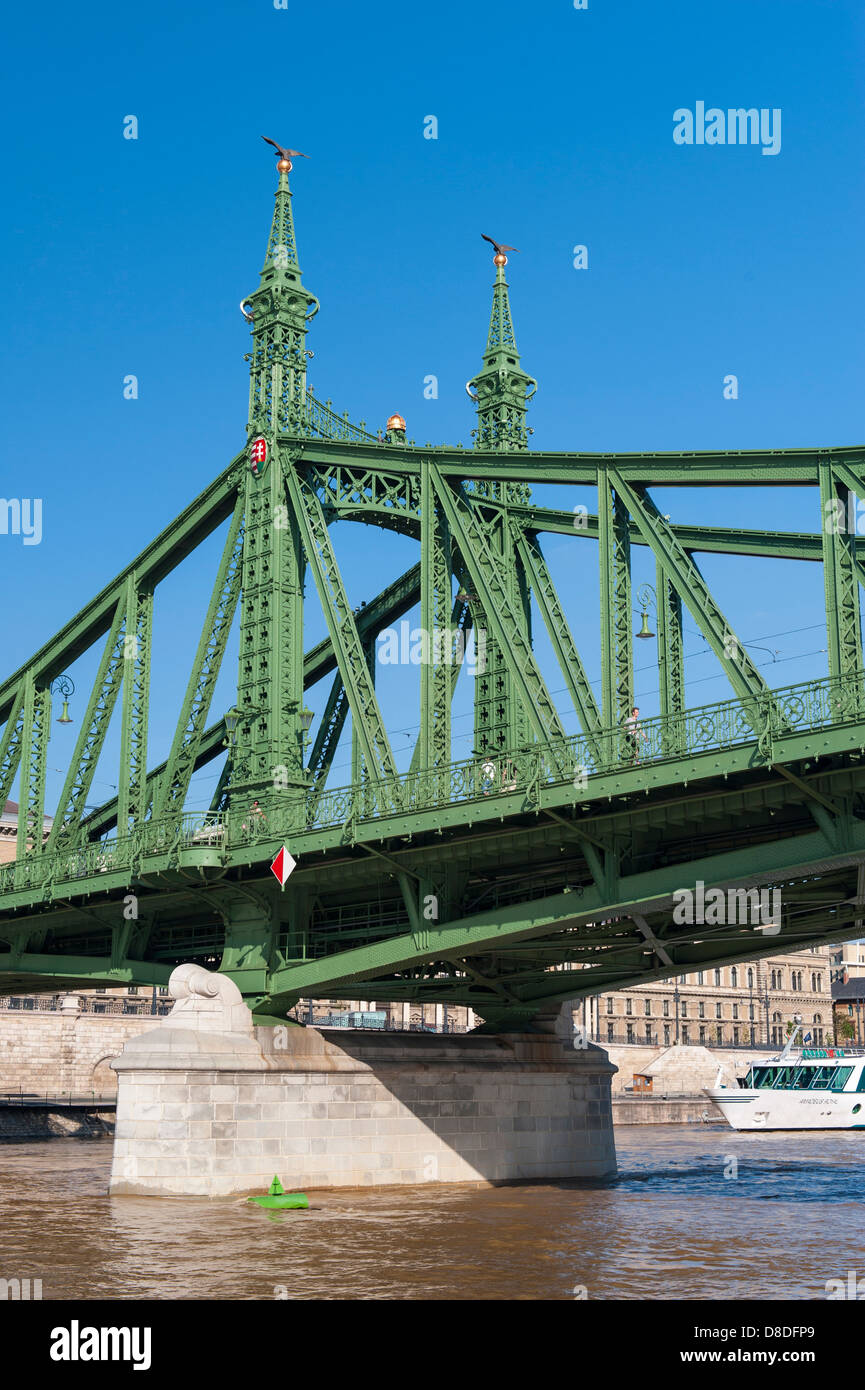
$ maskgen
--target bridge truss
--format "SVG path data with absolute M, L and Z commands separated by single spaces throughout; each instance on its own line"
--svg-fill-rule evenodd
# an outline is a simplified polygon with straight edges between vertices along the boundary
M 18 786 L 17 860 L 0 868 L 0 988 L 5 992 L 116 983 L 163 984 L 176 964 L 192 959 L 230 973 L 259 1017 L 280 1018 L 300 997 L 368 997 L 470 1005 L 491 1029 L 513 1026 L 561 1000 L 865 933 L 865 708 L 859 586 L 865 579 L 865 543 L 842 524 L 852 498 L 865 501 L 865 448 L 676 454 L 529 453 L 526 406 L 535 389 L 516 352 L 503 256 L 497 256 L 491 323 L 482 369 L 469 386 L 479 413 L 474 448 L 415 447 L 397 416 L 381 437 L 318 401 L 306 383 L 306 327 L 319 305 L 300 280 L 286 168 L 281 170 L 261 287 L 244 303 L 253 336 L 248 443 L 197 499 L 23 667 L 0 684 L 0 807 Z M 823 565 L 828 676 L 782 690 L 768 687 L 711 592 L 695 555 L 759 556 Z M 167 760 L 148 763 L 153 616 L 161 582 L 221 526 L 226 538 Z M 811 534 L 672 524 L 652 501 L 656 487 L 812 488 L 822 525 Z M 429 647 L 420 675 L 419 732 L 408 771 L 400 771 L 376 691 L 375 638 L 418 604 Z M 568 536 L 581 563 L 594 547 L 600 576 L 601 692 L 595 697 L 543 550 L 549 534 Z M 352 609 L 332 536 L 343 520 L 393 531 L 418 543 L 419 561 L 361 609 Z M 52 681 L 99 643 L 102 651 L 59 799 L 44 830 Z M 655 558 L 660 714 L 634 730 L 632 547 Z M 783 907 L 778 922 L 676 922 L 673 893 L 698 883 L 717 888 L 779 888 Z M 731 698 L 699 709 L 685 706 L 683 612 L 687 611 L 729 678 Z M 451 713 L 462 643 L 470 630 L 484 636 L 486 659 L 474 678 L 474 754 L 452 760 Z M 583 517 L 534 503 L 531 486 L 552 483 L 596 488 L 596 513 Z M 112 718 L 120 724 L 117 796 L 92 811 L 89 800 Z M 239 614 L 237 703 L 227 715 L 210 713 L 217 676 Z M 551 642 L 571 709 L 559 711 L 537 661 L 532 625 L 541 622 Z M 210 806 L 188 810 L 192 774 L 219 758 L 223 765 Z M 304 737 L 305 691 L 331 680 L 311 752 Z M 302 611 L 314 593 L 328 636 L 304 652 Z M 331 786 L 335 754 L 351 725 L 352 783 Z M 281 893 L 268 865 L 285 843 L 299 864 Z

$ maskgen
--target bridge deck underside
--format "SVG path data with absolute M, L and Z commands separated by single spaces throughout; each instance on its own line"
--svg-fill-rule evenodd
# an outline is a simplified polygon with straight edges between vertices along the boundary
M 7 949 L 0 948 L 0 988 L 4 992 L 120 983 L 163 984 L 176 964 L 191 960 L 229 970 L 250 1001 L 280 1015 L 300 997 L 339 998 L 359 992 L 378 999 L 468 1004 L 482 1017 L 498 1019 L 566 999 L 863 934 L 865 843 L 865 764 L 859 747 L 781 767 L 755 762 L 753 747 L 741 750 L 740 767 L 677 784 L 628 790 L 637 769 L 623 769 L 617 788 L 587 801 L 561 796 L 557 805 L 514 808 L 508 795 L 486 797 L 455 823 L 413 834 L 405 823 L 392 833 L 327 844 L 301 861 L 282 893 L 266 867 L 282 838 L 265 828 L 242 862 L 217 846 L 192 844 L 126 872 L 104 874 L 99 892 L 64 883 L 52 900 L 23 905 L 6 917 Z M 676 893 L 700 882 L 708 889 L 763 886 L 780 892 L 780 919 L 764 921 L 744 899 L 693 922 L 675 920 Z M 123 904 L 134 893 L 136 917 L 124 919 Z

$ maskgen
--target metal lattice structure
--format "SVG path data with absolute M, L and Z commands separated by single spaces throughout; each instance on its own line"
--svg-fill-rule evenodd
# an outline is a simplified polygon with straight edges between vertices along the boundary
M 474 449 L 417 447 L 396 427 L 381 437 L 317 400 L 307 382 L 306 328 L 319 303 L 302 285 L 285 160 L 259 289 L 242 306 L 251 326 L 249 438 L 227 469 L 109 585 L 0 687 L 0 807 L 18 786 L 17 860 L 0 868 L 0 988 L 5 992 L 99 983 L 164 984 L 176 963 L 192 959 L 229 972 L 259 1016 L 281 1016 L 300 996 L 342 997 L 358 986 L 379 999 L 470 1004 L 490 1028 L 509 1027 L 566 998 L 862 934 L 865 914 L 865 708 L 859 587 L 865 580 L 865 542 L 828 519 L 846 515 L 851 496 L 865 501 L 865 448 L 724 453 L 595 455 L 530 451 L 525 412 L 537 385 L 520 367 L 501 252 L 483 368 L 467 386 L 478 410 Z M 794 687 L 769 689 L 721 610 L 694 557 L 704 552 L 823 564 L 829 675 Z M 161 581 L 222 525 L 226 538 L 166 762 L 147 764 L 153 619 Z M 811 487 L 822 524 L 810 534 L 679 525 L 660 515 L 652 487 Z M 419 734 L 407 772 L 399 769 L 376 689 L 375 637 L 418 604 L 429 647 L 419 675 Z M 596 699 L 542 547 L 549 533 L 568 536 L 582 559 L 595 547 L 600 578 L 601 691 Z M 351 608 L 332 530 L 344 520 L 394 531 L 419 543 L 419 561 L 361 609 Z M 49 831 L 43 833 L 51 682 L 98 642 L 103 649 Z M 637 741 L 627 721 L 634 702 L 632 549 L 651 550 L 656 564 L 659 717 L 642 721 Z M 673 893 L 698 882 L 728 890 L 782 887 L 781 922 L 679 925 L 672 916 Z M 696 709 L 686 707 L 682 627 L 686 609 L 731 681 L 731 699 Z M 454 762 L 450 716 L 466 636 L 486 641 L 486 661 L 474 676 L 474 754 Z M 575 528 L 573 513 L 534 504 L 530 487 L 550 482 L 597 488 L 597 512 Z M 214 690 L 239 608 L 239 664 L 233 718 L 210 712 Z M 112 717 L 120 721 L 116 798 L 86 810 Z M 539 668 L 532 627 L 540 621 L 547 633 L 571 706 L 565 719 Z M 224 763 L 209 807 L 187 809 L 192 774 L 220 757 Z M 304 721 L 305 692 L 328 677 L 332 682 L 308 757 Z M 304 653 L 304 603 L 319 602 L 328 636 Z M 352 783 L 330 786 L 335 753 L 351 724 Z M 284 842 L 299 864 L 281 893 L 268 864 Z

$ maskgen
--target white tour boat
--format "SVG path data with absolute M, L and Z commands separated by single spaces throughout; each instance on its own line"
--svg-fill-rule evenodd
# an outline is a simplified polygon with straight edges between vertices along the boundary
M 720 1084 L 721 1067 L 714 1087 L 703 1092 L 718 1105 L 730 1125 L 736 1130 L 865 1129 L 865 1053 L 860 1049 L 827 1047 L 794 1049 L 795 1040 L 802 1028 L 796 1027 L 781 1054 L 767 1061 L 753 1064 L 744 1078 L 739 1079 L 737 1087 L 727 1087 Z

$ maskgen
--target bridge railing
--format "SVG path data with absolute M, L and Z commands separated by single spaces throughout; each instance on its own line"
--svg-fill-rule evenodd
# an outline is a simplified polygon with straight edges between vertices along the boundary
M 226 851 L 283 839 L 289 844 L 306 832 L 340 826 L 353 827 L 377 819 L 520 794 L 524 803 L 535 804 L 541 788 L 573 785 L 575 800 L 590 795 L 591 777 L 757 742 L 764 757 L 770 757 L 772 740 L 795 733 L 865 722 L 862 672 L 773 690 L 743 700 L 726 701 L 599 732 L 589 737 L 578 735 L 509 752 L 461 760 L 436 769 L 322 791 L 314 787 L 305 793 L 273 793 L 255 806 L 220 812 L 188 812 L 138 825 L 132 833 L 50 853 L 37 852 L 0 867 L 0 896 L 133 870 L 139 860 L 165 856 L 171 861 L 182 851 L 194 849 Z

